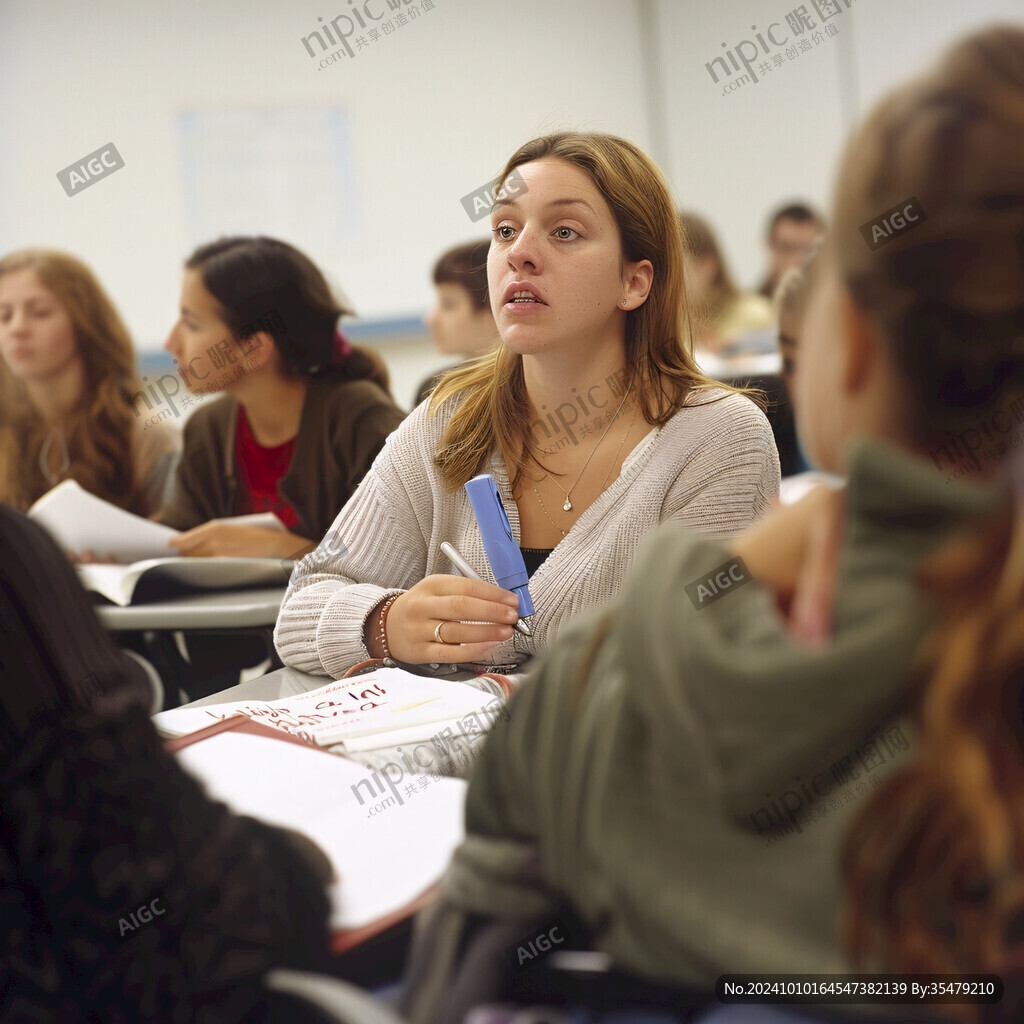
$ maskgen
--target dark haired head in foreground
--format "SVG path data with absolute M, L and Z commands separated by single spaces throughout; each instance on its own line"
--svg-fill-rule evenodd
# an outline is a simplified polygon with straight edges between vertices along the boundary
M 327 900 L 321 879 L 285 833 L 231 812 L 210 800 L 164 749 L 149 719 L 150 688 L 140 667 L 117 649 L 101 627 L 66 558 L 38 525 L 11 509 L 0 506 L 0 1020 L 83 1022 L 161 1021 L 268 1022 L 275 1012 L 259 981 L 274 966 L 317 967 L 327 948 Z

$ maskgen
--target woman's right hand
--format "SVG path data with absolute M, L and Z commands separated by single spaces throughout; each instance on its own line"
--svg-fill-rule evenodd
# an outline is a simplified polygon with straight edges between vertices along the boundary
M 428 576 L 393 601 L 386 617 L 386 637 L 391 656 L 396 660 L 410 664 L 480 662 L 499 644 L 513 636 L 512 624 L 519 619 L 518 599 L 515 594 L 494 585 L 454 575 L 437 574 Z M 384 656 L 379 643 L 379 605 L 367 620 L 367 646 L 374 657 Z M 444 643 L 438 643 L 434 634 L 439 622 Z

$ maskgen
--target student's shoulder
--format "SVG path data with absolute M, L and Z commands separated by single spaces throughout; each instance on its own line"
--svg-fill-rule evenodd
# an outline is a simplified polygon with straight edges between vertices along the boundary
M 427 400 L 419 404 L 407 415 L 388 440 L 388 446 L 419 453 L 417 457 L 428 455 L 431 462 L 436 454 L 445 432 L 462 400 L 458 394 L 445 400 L 439 407 L 431 409 L 431 401 Z
M 699 437 L 720 433 L 724 428 L 739 433 L 771 434 L 771 430 L 765 413 L 752 399 L 727 388 L 712 386 L 704 389 L 694 389 L 687 397 L 686 402 L 673 416 L 665 426 L 673 431 Z
M 132 454 L 136 463 L 150 463 L 169 453 L 179 451 L 182 446 L 182 430 L 175 424 L 167 421 L 146 424 L 140 419 L 135 423 L 132 435 Z
M 314 380 L 310 386 L 318 392 L 325 407 L 332 412 L 347 415 L 356 416 L 368 409 L 377 408 L 393 409 L 404 415 L 390 395 L 377 383 L 368 379 L 350 379 L 334 377 Z
M 197 404 L 194 410 L 185 422 L 182 432 L 186 448 L 203 439 L 223 437 L 238 414 L 239 403 L 230 394 L 223 394 L 218 397 L 208 399 Z

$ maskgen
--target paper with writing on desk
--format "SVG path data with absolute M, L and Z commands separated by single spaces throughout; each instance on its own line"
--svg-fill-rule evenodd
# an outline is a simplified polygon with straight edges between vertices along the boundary
M 467 722 L 466 730 L 474 735 L 485 733 L 499 713 L 507 715 L 504 699 L 460 682 L 416 675 L 401 669 L 389 668 L 332 682 L 318 689 L 269 702 L 253 701 L 174 709 L 156 714 L 152 720 L 161 735 L 177 738 L 239 713 L 267 725 L 279 728 L 319 747 L 343 745 L 346 753 L 367 746 L 359 741 L 372 736 L 371 746 L 377 747 L 405 741 L 414 742 L 420 735 L 427 742 L 442 723 Z
M 226 802 L 234 811 L 302 832 L 319 845 L 331 861 L 338 880 L 330 889 L 333 928 L 357 928 L 378 920 L 408 904 L 438 880 L 463 836 L 463 812 L 466 784 L 459 779 L 440 779 L 406 793 L 403 784 L 390 787 L 376 774 L 345 758 L 325 756 L 322 752 L 264 737 L 227 732 L 180 749 L 176 755 L 185 769 L 200 778 L 213 798 Z

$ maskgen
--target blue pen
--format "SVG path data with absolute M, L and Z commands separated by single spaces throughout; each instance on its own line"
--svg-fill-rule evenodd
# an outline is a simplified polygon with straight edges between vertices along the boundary
M 521 551 L 513 536 L 509 521 L 493 478 L 488 473 L 474 477 L 464 485 L 478 523 L 486 553 L 497 585 L 514 593 L 518 596 L 520 617 L 528 622 L 534 611 L 533 601 L 528 588 L 528 575 Z

